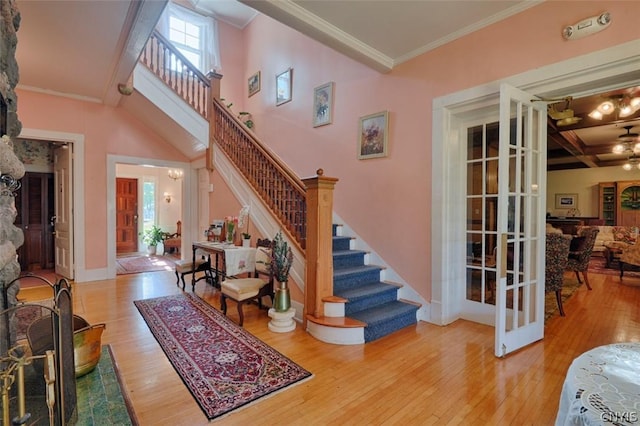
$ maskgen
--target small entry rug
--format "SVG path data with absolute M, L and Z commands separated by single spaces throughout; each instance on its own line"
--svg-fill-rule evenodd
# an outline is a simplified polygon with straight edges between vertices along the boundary
M 156 255 L 140 255 L 138 256 L 119 257 L 116 261 L 117 271 L 117 275 L 133 274 L 145 272 L 164 271 L 170 271 L 175 269 L 175 263 L 171 257 Z
M 268 395 L 310 378 L 312 374 L 240 327 L 201 299 L 188 293 L 135 301 L 136 306 L 175 369 L 202 409 L 209 420 L 219 417 Z

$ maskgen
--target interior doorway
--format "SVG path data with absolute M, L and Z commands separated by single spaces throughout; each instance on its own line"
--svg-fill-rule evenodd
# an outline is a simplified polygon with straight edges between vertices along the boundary
M 177 232 L 177 222 L 182 221 L 182 241 L 192 241 L 191 227 L 198 222 L 191 216 L 197 212 L 191 206 L 191 194 L 192 176 L 190 164 L 162 160 L 108 155 L 107 163 L 107 178 L 110 183 L 107 187 L 108 212 L 107 219 L 107 228 L 108 278 L 114 278 L 118 273 L 118 258 L 132 254 L 147 254 L 147 248 L 141 238 L 145 226 L 158 225 L 163 232 L 171 234 Z M 137 247 L 127 255 L 118 248 L 118 220 L 123 215 L 121 211 L 124 205 L 118 202 L 117 190 L 120 179 L 132 179 L 136 181 L 137 197 L 136 213 L 131 209 L 131 220 L 134 221 L 133 215 L 138 215 L 134 225 L 137 238 Z M 157 252 L 161 256 L 162 245 L 158 245 Z M 152 196 L 153 200 L 146 199 L 144 194 Z M 134 202 L 132 198 L 128 206 L 133 207 Z M 182 171 L 175 176 L 171 171 Z M 180 250 L 182 256 L 186 250 Z M 154 188 L 149 192 L 148 187 Z
M 466 143 L 465 124 L 473 120 L 497 103 L 496 84 L 487 84 L 450 95 L 434 100 L 433 122 L 432 205 L 440 207 L 432 214 L 432 290 L 431 321 L 438 324 L 448 324 L 464 316 L 462 303 L 465 298 L 465 254 L 467 250 L 464 233 L 467 208 L 459 208 L 464 205 L 466 166 L 460 147 Z M 547 98 L 570 96 L 579 97 L 637 84 L 639 76 L 637 71 L 640 67 L 639 42 L 634 42 L 536 69 L 504 80 L 517 87 L 525 88 L 540 97 Z M 541 200 L 546 200 L 546 185 L 539 188 Z
M 25 164 L 25 176 L 20 180 L 21 186 L 16 193 L 15 201 L 17 213 L 15 224 L 23 230 L 24 242 L 18 249 L 18 258 L 22 272 L 36 273 L 40 275 L 64 277 L 70 280 L 75 278 L 73 247 L 73 217 L 71 213 L 73 198 L 73 145 L 69 142 L 61 142 L 43 139 L 26 138 L 22 135 L 14 141 L 14 150 L 19 159 Z

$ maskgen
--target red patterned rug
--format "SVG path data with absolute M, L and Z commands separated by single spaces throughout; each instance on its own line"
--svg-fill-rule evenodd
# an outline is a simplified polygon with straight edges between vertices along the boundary
M 607 268 L 605 259 L 602 257 L 597 257 L 593 256 L 590 260 L 589 265 L 589 272 L 602 274 L 619 276 L 620 272 L 618 262 L 613 262 L 610 268 Z M 625 266 L 624 277 L 640 277 L 640 272 L 637 268 L 633 268 L 636 270 L 630 270 L 630 268 Z
M 120 257 L 116 259 L 117 275 L 132 274 L 145 272 L 164 271 L 175 270 L 175 262 L 171 257 L 158 255 L 136 255 L 134 256 Z
M 312 374 L 243 329 L 201 299 L 188 293 L 135 301 L 133 301 L 170 361 L 202 409 L 209 420 L 219 417 L 268 395 L 310 378 Z

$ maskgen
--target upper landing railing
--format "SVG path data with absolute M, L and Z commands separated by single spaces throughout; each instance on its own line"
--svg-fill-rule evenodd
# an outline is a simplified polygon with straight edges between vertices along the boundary
M 206 119 L 208 115 L 208 98 L 210 90 L 210 80 L 195 67 L 167 40 L 158 32 L 154 30 L 143 51 L 139 61 L 143 64 L 195 110 Z

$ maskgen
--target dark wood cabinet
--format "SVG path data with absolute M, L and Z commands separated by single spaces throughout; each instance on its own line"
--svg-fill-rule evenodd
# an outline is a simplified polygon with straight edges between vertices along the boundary
M 616 182 L 601 182 L 599 185 L 599 218 L 604 221 L 604 225 L 612 226 L 616 225 L 617 219 L 616 210 L 617 212 L 617 205 L 616 200 L 617 196 L 616 191 Z
M 24 231 L 24 245 L 18 249 L 18 260 L 23 271 L 32 271 L 44 269 L 51 269 L 55 268 L 54 245 L 54 238 L 52 221 L 54 214 L 54 175 L 50 173 L 27 172 L 21 181 L 22 185 L 16 195 L 15 203 L 18 214 L 14 223 Z

